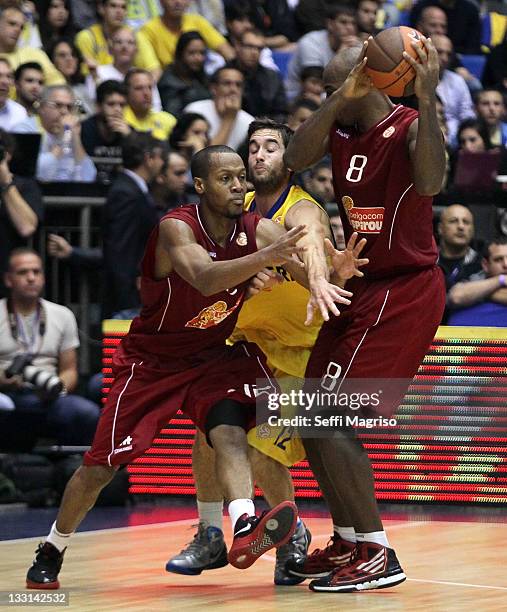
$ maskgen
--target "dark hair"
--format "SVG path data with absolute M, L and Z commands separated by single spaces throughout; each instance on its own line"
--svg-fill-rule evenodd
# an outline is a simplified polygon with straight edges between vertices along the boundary
M 12 269 L 11 268 L 11 261 L 13 257 L 24 255 L 34 255 L 38 257 L 42 261 L 41 255 L 34 249 L 30 247 L 24 246 L 20 246 L 22 247 L 17 247 L 11 250 L 8 255 L 8 270 Z
M 458 148 L 460 145 L 460 141 L 462 132 L 466 129 L 472 129 L 476 130 L 482 139 L 487 150 L 492 148 L 491 142 L 488 129 L 485 123 L 478 119 L 473 118 L 469 118 L 462 121 L 459 125 L 456 139 L 458 143 Z
M 276 122 L 268 118 L 260 118 L 250 122 L 248 130 L 248 141 L 254 133 L 260 130 L 273 130 L 278 132 L 286 149 L 287 147 L 294 133 L 294 132 L 290 127 L 285 124 Z
M 3 149 L 5 153 L 6 151 L 12 155 L 16 147 L 16 142 L 14 137 L 8 132 L 0 127 L 0 149 Z
M 191 160 L 191 166 L 190 166 L 192 177 L 195 178 L 199 177 L 205 179 L 208 177 L 209 171 L 212 164 L 211 156 L 222 153 L 232 153 L 237 155 L 235 150 L 225 145 L 212 145 L 204 148 L 195 154 L 193 156 Z
M 253 24 L 250 8 L 248 1 L 240 0 L 235 0 L 235 3 L 227 3 L 225 10 L 225 20 L 227 21 L 242 20 L 248 18 Z
M 140 132 L 132 131 L 128 136 L 124 138 L 122 145 L 122 154 L 123 164 L 126 169 L 134 170 L 142 165 L 146 154 L 152 154 L 156 148 L 160 148 L 165 152 L 167 149 L 164 142 L 154 138 L 150 132 Z
M 220 77 L 221 72 L 225 70 L 234 70 L 238 72 L 243 75 L 242 71 L 238 68 L 237 67 L 226 64 L 217 69 L 213 73 L 210 78 L 210 83 L 213 84 L 218 84 Z
M 207 78 L 204 68 L 204 63 L 199 72 L 195 72 L 191 71 L 187 64 L 184 63 L 183 58 L 184 53 L 189 44 L 194 41 L 197 40 L 201 41 L 205 46 L 207 48 L 206 42 L 199 32 L 194 31 L 183 32 L 179 38 L 176 46 L 173 64 L 174 73 L 178 76 L 184 77 L 190 74 L 206 84 Z
M 119 94 L 127 98 L 127 89 L 124 83 L 116 80 L 111 79 L 102 82 L 98 86 L 96 92 L 96 100 L 97 104 L 102 104 L 105 100 L 105 98 L 113 94 Z
M 332 169 L 331 164 L 329 159 L 325 158 L 324 158 L 318 162 L 310 168 L 310 176 L 313 178 L 318 171 L 324 168 L 330 170 Z
M 128 92 L 130 84 L 130 82 L 134 76 L 138 75 L 139 74 L 144 74 L 149 76 L 152 77 L 152 74 L 148 70 L 134 67 L 134 68 L 129 69 L 125 77 L 124 82 L 127 92 Z
M 169 145 L 176 151 L 178 151 L 178 143 L 183 140 L 187 131 L 194 122 L 198 120 L 205 121 L 209 126 L 209 122 L 203 115 L 196 113 L 185 113 L 180 116 L 169 137 Z
M 507 236 L 499 235 L 492 239 L 485 242 L 483 246 L 482 253 L 483 259 L 489 259 L 490 255 L 490 246 L 495 245 L 500 245 L 502 246 L 507 245 Z
M 303 68 L 300 74 L 300 80 L 303 81 L 306 79 L 314 77 L 314 78 L 323 79 L 323 73 L 324 69 L 322 66 L 314 65 L 312 66 L 307 66 Z
M 318 103 L 311 99 L 307 98 L 297 98 L 293 103 L 290 109 L 289 114 L 294 114 L 298 108 L 305 108 L 313 112 L 317 111 L 320 108 Z
M 355 16 L 356 7 L 345 4 L 335 4 L 328 7 L 326 11 L 326 19 L 334 20 L 339 15 L 343 14 Z
M 66 39 L 74 39 L 76 32 L 72 17 L 72 4 L 70 0 L 63 0 L 65 8 L 68 12 L 68 20 L 61 30 L 57 31 L 53 30 L 48 20 L 47 16 L 50 6 L 51 0 L 40 0 L 35 4 L 37 4 L 39 19 L 38 24 L 42 45 L 45 51 L 49 53 L 49 49 L 57 40 Z
M 62 38 L 53 42 L 48 50 L 48 54 L 52 62 L 55 63 L 54 60 L 56 49 L 60 44 L 65 43 L 71 48 L 72 55 L 78 60 L 76 72 L 72 75 L 68 81 L 69 85 L 74 85 L 84 83 L 85 78 L 81 71 L 81 65 L 83 61 L 83 58 L 80 51 L 72 39 Z
M 26 62 L 19 65 L 16 69 L 14 73 L 14 81 L 18 81 L 22 78 L 24 70 L 36 70 L 43 73 L 43 69 L 41 65 L 37 62 Z
M 490 92 L 494 92 L 500 94 L 502 98 L 503 103 L 505 104 L 505 97 L 503 92 L 499 89 L 495 87 L 487 87 L 480 90 L 475 91 L 472 96 L 473 102 L 477 105 L 482 94 Z

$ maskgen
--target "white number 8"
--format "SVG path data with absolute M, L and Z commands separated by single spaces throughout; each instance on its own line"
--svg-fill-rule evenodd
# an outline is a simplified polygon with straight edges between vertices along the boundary
M 346 174 L 346 179 L 351 182 L 359 182 L 362 177 L 363 171 L 367 163 L 367 157 L 363 155 L 353 155 L 350 161 L 350 165 Z M 358 165 L 355 163 L 358 162 Z
M 326 372 L 322 378 L 320 386 L 327 391 L 332 391 L 336 385 L 339 379 L 342 369 L 340 365 L 332 361 L 328 363 Z

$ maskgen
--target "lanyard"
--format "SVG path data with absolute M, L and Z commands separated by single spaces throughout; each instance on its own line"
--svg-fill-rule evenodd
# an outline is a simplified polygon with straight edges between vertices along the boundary
M 27 352 L 32 354 L 36 354 L 36 345 L 41 342 L 46 330 L 46 313 L 40 301 L 38 303 L 36 316 L 32 331 L 29 337 L 21 316 L 15 312 L 12 302 L 8 299 L 7 304 L 9 323 L 11 334 L 14 340 L 22 345 Z

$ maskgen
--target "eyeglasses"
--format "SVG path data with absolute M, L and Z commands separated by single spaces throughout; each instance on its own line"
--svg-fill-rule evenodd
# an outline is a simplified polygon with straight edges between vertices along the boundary
M 46 101 L 45 104 L 46 105 L 51 108 L 60 111 L 65 110 L 70 113 L 71 113 L 75 111 L 79 108 L 79 106 L 76 102 L 67 104 L 59 102 L 53 101 Z

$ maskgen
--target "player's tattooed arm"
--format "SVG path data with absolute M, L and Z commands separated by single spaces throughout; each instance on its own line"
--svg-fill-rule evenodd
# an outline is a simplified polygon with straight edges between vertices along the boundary
M 424 48 L 412 44 L 418 55 L 419 61 L 414 60 L 404 51 L 404 59 L 410 63 L 416 72 L 415 87 L 415 92 L 418 98 L 419 119 L 414 121 L 409 129 L 407 140 L 415 189 L 420 195 L 431 196 L 438 194 L 441 189 L 445 174 L 446 164 L 444 139 L 438 121 L 436 107 L 436 89 L 439 79 L 439 64 L 437 51 L 430 39 L 423 37 Z
M 256 252 L 233 260 L 215 262 L 204 248 L 197 242 L 190 226 L 181 220 L 167 219 L 160 224 L 156 254 L 155 275 L 156 280 L 164 278 L 174 271 L 203 295 L 213 295 L 248 280 L 265 267 L 282 264 L 294 254 L 300 252 L 302 248 L 295 245 L 305 233 L 305 228 L 300 226 L 278 238 Z

